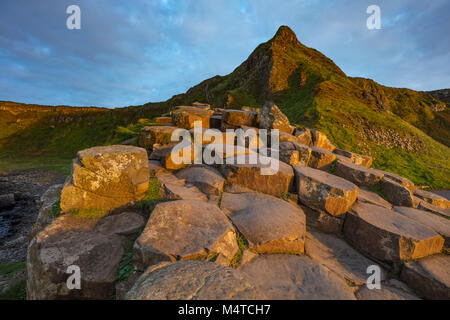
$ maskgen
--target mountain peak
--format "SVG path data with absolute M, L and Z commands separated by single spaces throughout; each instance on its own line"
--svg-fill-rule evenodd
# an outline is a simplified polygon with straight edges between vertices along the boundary
M 283 26 L 285 25 L 281 26 L 280 27 L 273 38 L 272 41 L 278 41 L 292 43 L 297 43 L 299 42 L 295 33 L 287 26 Z

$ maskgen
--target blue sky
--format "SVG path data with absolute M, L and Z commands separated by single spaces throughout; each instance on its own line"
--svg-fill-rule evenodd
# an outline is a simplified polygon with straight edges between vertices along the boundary
M 371 78 L 384 85 L 422 90 L 430 90 L 450 87 L 450 18 L 450 0 L 197 0 L 1 0 L 0 8 L 0 99 L 37 104 L 116 107 L 163 101 L 214 75 L 226 75 L 246 59 L 257 45 L 270 39 L 281 24 L 290 26 L 303 44 L 316 49 L 328 56 L 348 75 Z M 81 7 L 81 30 L 68 30 L 66 26 L 66 8 L 73 3 Z M 373 4 L 379 5 L 381 12 L 381 30 L 367 30 L 367 7 Z

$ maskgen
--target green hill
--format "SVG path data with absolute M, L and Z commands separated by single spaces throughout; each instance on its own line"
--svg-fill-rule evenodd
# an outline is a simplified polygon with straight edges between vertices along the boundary
M 290 28 L 282 26 L 271 40 L 258 46 L 245 62 L 228 75 L 213 77 L 189 89 L 186 93 L 175 96 L 165 102 L 111 110 L 92 108 L 47 107 L 20 105 L 3 107 L 4 103 L 0 103 L 0 156 L 7 154 L 11 157 L 36 155 L 72 157 L 77 150 L 95 145 L 114 143 L 121 137 L 118 128 L 135 123 L 140 118 L 151 118 L 166 112 L 176 105 L 188 104 L 197 101 L 208 102 L 214 106 L 230 108 L 245 106 L 261 107 L 266 100 L 273 100 L 289 118 L 291 123 L 316 128 L 326 133 L 332 142 L 340 148 L 371 155 L 375 158 L 374 167 L 385 169 L 408 177 L 418 185 L 450 189 L 450 112 L 445 103 L 438 99 L 442 94 L 420 92 L 383 86 L 369 79 L 347 77 L 343 71 L 330 59 L 319 52 L 300 43 Z M 15 112 L 19 107 L 22 111 Z

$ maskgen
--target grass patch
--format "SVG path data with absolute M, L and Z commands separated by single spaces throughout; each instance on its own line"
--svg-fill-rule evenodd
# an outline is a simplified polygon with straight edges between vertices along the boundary
M 239 266 L 243 255 L 243 252 L 248 249 L 248 243 L 246 239 L 238 232 L 237 231 L 236 238 L 239 249 L 237 253 L 235 255 L 231 260 L 230 263 L 230 267 L 231 267 L 235 268 Z
M 123 282 L 124 281 L 133 273 L 134 269 L 133 262 L 132 263 L 133 257 L 133 248 L 134 242 L 127 238 L 123 238 L 122 241 L 122 246 L 124 249 L 124 254 L 122 257 L 120 264 L 119 270 L 119 274 L 117 279 L 117 283 Z
M 26 267 L 26 262 L 18 262 L 14 263 L 6 264 L 1 264 L 0 267 L 0 275 L 3 276 L 10 278 L 12 278 L 14 274 L 24 271 Z
M 65 175 L 69 175 L 71 170 L 72 158 L 48 157 L 15 157 L 4 155 L 0 157 L 0 171 L 10 172 L 14 171 L 18 171 L 30 169 L 50 169 Z
M 23 280 L 7 289 L 6 291 L 1 294 L 0 295 L 0 300 L 26 300 L 26 282 L 27 281 Z
M 339 159 L 335 159 L 331 164 L 328 173 L 333 174 L 336 172 L 336 167 L 338 160 Z
M 52 206 L 51 211 L 52 216 L 55 218 L 59 217 L 61 214 L 62 213 L 61 208 L 61 202 L 59 198 Z
M 141 200 L 135 203 L 137 208 L 142 210 L 147 213 L 149 213 L 153 211 L 157 204 L 161 199 L 159 182 L 157 178 L 151 178 L 149 182 L 149 187 L 144 199 Z

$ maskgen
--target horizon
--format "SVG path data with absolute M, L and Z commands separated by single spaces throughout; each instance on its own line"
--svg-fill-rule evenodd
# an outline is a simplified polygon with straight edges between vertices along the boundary
M 139 1 L 128 4 L 117 1 L 104 2 L 69 1 L 63 0 L 45 6 L 34 3 L 17 2 L 4 4 L 0 14 L 0 67 L 4 76 L 0 83 L 0 100 L 42 105 L 89 106 L 113 108 L 165 101 L 216 75 L 227 75 L 242 63 L 258 45 L 271 39 L 281 25 L 287 25 L 296 33 L 300 42 L 323 53 L 349 76 L 369 78 L 385 86 L 427 91 L 450 88 L 450 44 L 440 39 L 440 30 L 449 30 L 450 22 L 444 17 L 450 6 L 444 1 L 377 3 L 381 9 L 381 30 L 368 30 L 366 9 L 374 1 L 361 1 L 355 4 L 345 0 L 340 2 L 296 1 L 280 4 L 275 1 L 255 2 L 242 0 L 228 1 L 178 1 L 164 0 L 147 3 Z M 81 8 L 81 30 L 69 30 L 66 26 L 66 8 L 74 3 Z

